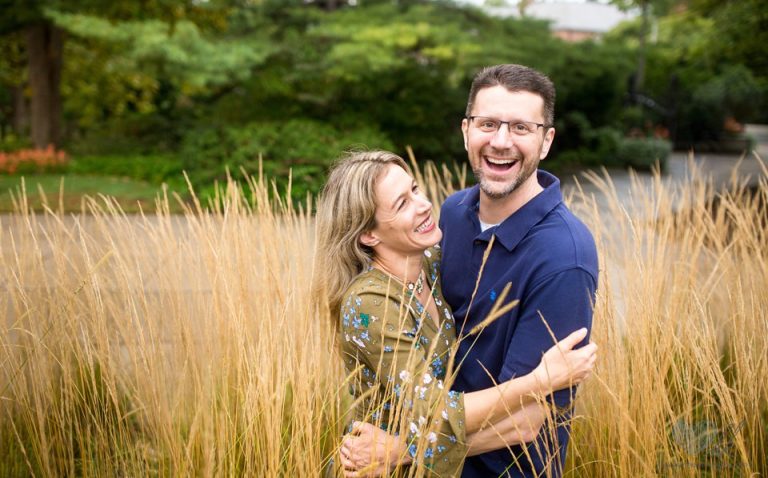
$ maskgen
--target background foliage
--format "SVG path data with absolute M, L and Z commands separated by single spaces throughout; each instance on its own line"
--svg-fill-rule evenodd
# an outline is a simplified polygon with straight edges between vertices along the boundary
M 92 174 L 114 172 L 111 158 L 138 157 L 137 162 L 151 168 L 150 158 L 176 158 L 157 161 L 157 172 L 148 174 L 143 166 L 127 169 L 130 177 L 154 182 L 173 180 L 185 168 L 195 186 L 209 191 L 213 182 L 244 168 L 252 170 L 262 156 L 264 169 L 285 178 L 293 167 L 297 199 L 321 186 L 326 166 L 346 148 L 361 146 L 393 149 L 402 155 L 410 144 L 419 158 L 440 162 L 463 161 L 464 153 L 458 130 L 472 76 L 484 65 L 506 62 L 528 64 L 550 75 L 558 88 L 556 119 L 558 138 L 546 166 L 554 171 L 599 165 L 616 166 L 639 165 L 622 153 L 644 138 L 656 138 L 637 151 L 652 149 L 658 140 L 670 140 L 679 148 L 716 149 L 735 134 L 742 122 L 766 120 L 767 62 L 764 50 L 767 15 L 759 0 L 718 2 L 707 0 L 643 0 L 614 2 L 648 15 L 621 25 L 601 39 L 569 44 L 552 36 L 547 23 L 529 18 L 496 18 L 477 8 L 446 1 L 366 1 L 241 0 L 114 2 L 39 0 L 0 0 L 4 15 L 0 23 L 0 45 L 5 53 L 0 59 L 0 148 L 7 152 L 31 146 L 30 130 L 41 126 L 29 106 L 37 97 L 30 78 L 30 31 L 38 25 L 63 32 L 60 83 L 61 137 L 52 141 L 72 155 L 72 165 L 87 164 Z M 633 88 L 643 59 L 642 88 Z

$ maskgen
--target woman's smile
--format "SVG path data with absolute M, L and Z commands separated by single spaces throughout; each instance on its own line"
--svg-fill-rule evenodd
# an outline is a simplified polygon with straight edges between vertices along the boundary
M 437 244 L 442 239 L 442 234 L 433 217 L 431 203 L 422 192 L 412 176 L 399 166 L 391 165 L 381 176 L 375 187 L 376 203 L 376 226 L 369 232 L 378 242 L 375 247 L 377 254 L 380 258 L 419 256 L 424 250 Z
M 435 224 L 432 218 L 432 215 L 430 214 L 425 221 L 421 223 L 422 224 L 418 226 L 415 231 L 419 233 L 427 233 L 431 232 L 434 228 Z

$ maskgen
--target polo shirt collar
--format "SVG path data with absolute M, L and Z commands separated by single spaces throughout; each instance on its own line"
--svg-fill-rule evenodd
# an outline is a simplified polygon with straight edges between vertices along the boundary
M 545 216 L 562 202 L 559 179 L 553 175 L 543 170 L 537 170 L 537 177 L 539 184 L 545 189 L 497 226 L 480 233 L 476 238 L 481 240 L 488 241 L 491 235 L 495 234 L 498 242 L 505 247 L 508 251 L 512 251 L 523 238 L 529 233 L 530 229 L 540 222 Z M 479 185 L 471 189 L 463 202 L 471 212 L 479 230 Z

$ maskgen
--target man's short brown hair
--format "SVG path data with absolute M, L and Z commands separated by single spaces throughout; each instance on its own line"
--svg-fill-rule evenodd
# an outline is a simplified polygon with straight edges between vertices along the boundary
M 531 68 L 516 64 L 502 64 L 484 68 L 473 78 L 466 109 L 466 116 L 469 117 L 478 92 L 482 89 L 499 85 L 504 87 L 511 92 L 527 91 L 539 95 L 544 101 L 543 111 L 545 126 L 553 126 L 554 118 L 554 109 L 556 93 L 552 81 L 545 75 Z

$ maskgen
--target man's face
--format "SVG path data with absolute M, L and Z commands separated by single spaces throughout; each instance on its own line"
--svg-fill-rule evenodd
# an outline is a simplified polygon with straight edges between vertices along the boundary
M 482 191 L 490 198 L 500 199 L 508 196 L 522 185 L 530 181 L 536 181 L 535 172 L 541 159 L 545 159 L 553 140 L 555 132 L 553 128 L 534 127 L 533 132 L 521 135 L 511 132 L 506 124 L 502 124 L 496 132 L 484 132 L 465 118 L 461 124 L 465 145 L 471 166 Z M 471 115 L 490 118 L 514 124 L 518 122 L 545 123 L 543 113 L 543 100 L 539 95 L 524 91 L 511 92 L 499 85 L 482 89 L 477 93 Z

